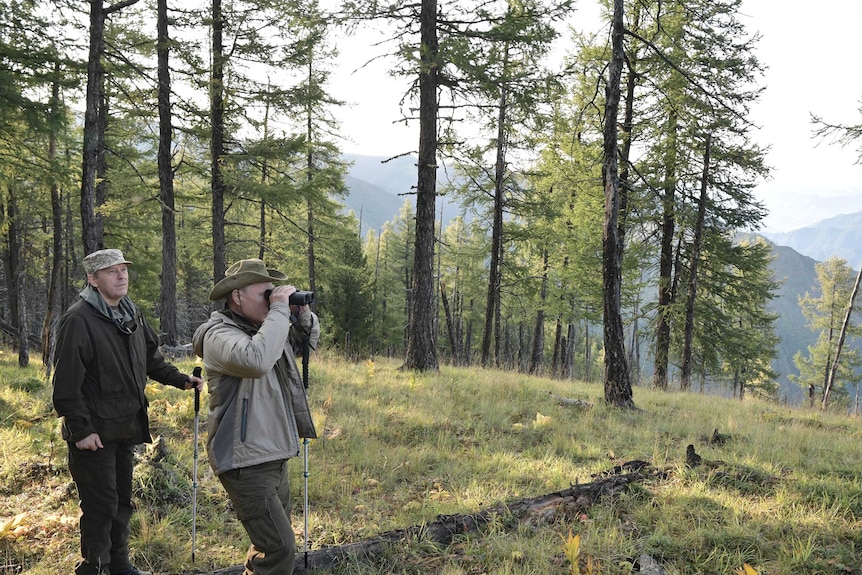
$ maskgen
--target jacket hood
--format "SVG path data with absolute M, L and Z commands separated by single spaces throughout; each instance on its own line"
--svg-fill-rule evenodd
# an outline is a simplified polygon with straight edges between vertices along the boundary
M 212 327 L 226 322 L 230 322 L 231 320 L 218 310 L 211 313 L 210 318 L 196 329 L 192 339 L 193 349 L 194 352 L 198 357 L 203 358 L 203 345 L 206 334 Z

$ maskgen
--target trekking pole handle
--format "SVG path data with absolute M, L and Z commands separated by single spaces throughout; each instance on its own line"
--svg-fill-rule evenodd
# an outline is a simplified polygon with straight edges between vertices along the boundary
M 200 390 L 196 383 L 195 385 L 195 402 L 194 409 L 195 413 L 198 413 L 200 409 Z M 193 369 L 193 376 L 200 378 L 202 373 L 202 369 L 199 365 Z

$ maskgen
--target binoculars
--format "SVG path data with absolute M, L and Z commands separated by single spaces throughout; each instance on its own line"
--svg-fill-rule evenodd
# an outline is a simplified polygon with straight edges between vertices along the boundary
M 314 301 L 314 292 L 310 291 L 300 291 L 298 290 L 289 296 L 289 305 L 306 306 L 311 305 Z M 268 302 L 272 291 L 272 290 L 268 289 L 263 293 Z

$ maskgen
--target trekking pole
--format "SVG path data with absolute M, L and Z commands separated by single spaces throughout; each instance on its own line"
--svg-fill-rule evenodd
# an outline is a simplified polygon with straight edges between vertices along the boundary
M 200 390 L 195 383 L 194 416 L 194 440 L 193 463 L 193 482 L 192 486 L 193 494 L 192 523 L 192 546 L 191 557 L 193 563 L 195 561 L 196 539 L 196 524 L 197 502 L 197 479 L 198 457 L 198 433 L 200 402 Z M 194 368 L 193 373 L 194 377 L 201 377 L 202 368 L 198 366 Z
M 303 508 L 304 530 L 303 534 L 304 544 L 304 561 L 305 569 L 308 570 L 309 529 L 308 528 L 308 479 L 310 474 L 308 464 L 308 452 L 309 438 L 305 437 L 303 441 L 304 452 L 303 465 L 304 489 L 303 492 Z M 302 372 L 303 384 L 306 390 L 308 389 L 308 370 L 310 338 L 309 334 L 305 334 L 302 341 Z

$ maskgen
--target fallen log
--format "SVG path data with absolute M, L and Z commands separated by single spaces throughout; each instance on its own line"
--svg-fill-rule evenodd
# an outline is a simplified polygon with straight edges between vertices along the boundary
M 560 406 L 567 407 L 573 407 L 588 410 L 592 408 L 593 404 L 584 400 L 576 398 L 570 398 L 557 395 L 549 391 L 548 392 Z
M 616 474 L 585 484 L 574 485 L 567 489 L 533 498 L 527 498 L 490 507 L 472 514 L 439 515 L 436 521 L 426 524 L 385 532 L 371 539 L 312 550 L 307 553 L 307 571 L 304 553 L 298 550 L 294 575 L 330 570 L 348 559 L 370 559 L 383 553 L 388 546 L 418 537 L 444 546 L 450 544 L 456 535 L 482 530 L 488 523 L 503 517 L 538 527 L 550 523 L 560 514 L 571 514 L 585 510 L 601 498 L 615 496 L 636 483 L 654 474 L 648 467 L 644 466 L 630 473 Z M 242 564 L 200 575 L 241 575 L 243 571 Z

